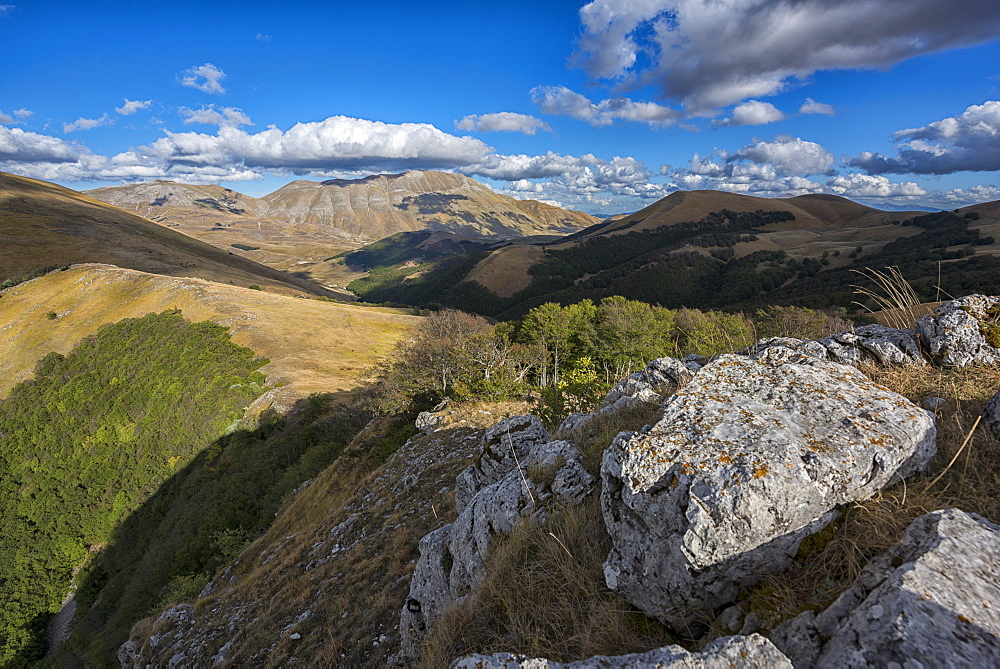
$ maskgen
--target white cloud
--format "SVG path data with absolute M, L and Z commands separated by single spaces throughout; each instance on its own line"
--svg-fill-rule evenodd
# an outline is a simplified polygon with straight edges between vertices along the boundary
M 181 85 L 192 87 L 207 93 L 214 94 L 219 94 L 226 93 L 220 82 L 227 75 L 221 70 L 209 62 L 199 66 L 194 66 L 184 71 L 181 81 Z
M 817 102 L 811 98 L 807 97 L 799 110 L 799 114 L 819 114 L 832 116 L 835 115 L 835 110 L 831 105 L 823 103 Z
M 68 133 L 83 130 L 89 130 L 100 126 L 107 125 L 110 121 L 108 114 L 105 114 L 96 119 L 80 118 L 63 126 L 63 132 Z
M 518 154 L 512 155 L 490 154 L 481 162 L 465 166 L 458 170 L 470 176 L 476 175 L 504 181 L 514 181 L 554 177 L 577 172 L 587 166 L 599 164 L 600 160 L 591 154 L 578 157 L 559 154 L 550 151 L 543 155 L 532 155 Z
M 970 106 L 959 117 L 949 117 L 922 127 L 902 130 L 893 134 L 892 138 L 899 143 L 898 156 L 886 156 L 880 153 L 866 152 L 850 161 L 850 165 L 862 168 L 870 174 L 894 173 L 945 174 L 961 171 L 991 171 L 1000 170 L 1000 101 L 994 100 Z
M 147 109 L 152 104 L 152 100 L 147 100 L 143 101 L 137 100 L 129 100 L 128 98 L 124 98 L 124 104 L 120 107 L 116 107 L 115 110 L 119 115 L 131 115 L 140 110 Z
M 0 16 L 3 16 L 9 13 L 16 8 L 14 5 L 6 4 L 0 4 Z
M 29 163 L 50 162 L 54 163 L 73 162 L 82 154 L 81 149 L 76 145 L 55 137 L 25 131 L 19 128 L 11 128 L 0 126 L 0 161 L 13 161 Z
M 782 174 L 788 175 L 829 174 L 835 162 L 834 155 L 817 143 L 787 136 L 781 134 L 772 142 L 758 140 L 740 149 L 726 159 L 730 161 L 745 159 L 756 163 L 773 165 Z
M 761 125 L 786 119 L 785 115 L 771 103 L 755 100 L 750 100 L 735 107 L 731 116 L 715 123 L 721 126 L 734 126 Z
M 215 125 L 221 127 L 237 127 L 243 125 L 253 125 L 251 118 L 241 110 L 234 107 L 223 107 L 219 110 L 215 109 L 214 105 L 208 105 L 196 110 L 185 107 L 180 108 L 179 112 L 181 116 L 185 117 L 184 124 L 198 124 Z
M 596 78 L 616 80 L 624 91 L 651 85 L 658 85 L 666 97 L 684 104 L 690 113 L 699 113 L 752 98 L 775 94 L 821 70 L 885 68 L 917 55 L 981 43 L 1000 36 L 1000 16 L 991 0 L 785 0 L 597 0 L 581 8 L 582 35 L 572 62 Z
M 468 115 L 455 122 L 455 127 L 460 130 L 471 131 L 491 132 L 495 131 L 518 132 L 533 136 L 538 130 L 551 131 L 549 124 L 533 116 L 510 112 L 501 112 L 478 115 Z
M 273 36 L 265 34 L 259 33 L 258 33 L 255 35 L 255 39 L 259 41 L 267 42 L 271 40 Z
M 15 119 L 11 116 L 4 113 L 0 110 L 0 124 L 11 124 L 15 122 Z
M 680 117 L 680 112 L 652 102 L 640 102 L 624 98 L 613 98 L 594 103 L 590 99 L 563 86 L 539 86 L 531 90 L 532 100 L 538 105 L 542 112 L 555 115 L 567 115 L 587 122 L 596 127 L 610 125 L 617 120 L 647 123 L 654 127 L 662 127 L 676 123 Z
M 242 166 L 257 170 L 285 170 L 299 174 L 325 170 L 374 170 L 450 168 L 479 162 L 491 150 L 485 143 L 471 137 L 457 137 L 443 132 L 432 125 L 412 123 L 390 124 L 335 115 L 320 122 L 299 123 L 285 132 L 273 126 L 253 135 L 233 127 L 221 127 L 216 135 L 189 132 L 183 133 L 166 132 L 166 136 L 147 148 L 147 152 L 168 164 Z
M 827 192 L 851 198 L 895 199 L 920 197 L 928 195 L 928 192 L 913 182 L 893 183 L 888 178 L 881 176 L 874 176 L 855 173 L 841 176 L 834 176 L 825 183 Z

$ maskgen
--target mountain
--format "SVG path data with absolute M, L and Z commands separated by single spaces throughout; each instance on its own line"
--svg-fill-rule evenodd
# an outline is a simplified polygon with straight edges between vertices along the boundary
M 309 281 L 286 274 L 131 214 L 81 193 L 45 182 L 0 172 L 0 281 L 17 278 L 48 266 L 78 263 L 103 263 L 164 275 L 193 277 L 244 286 L 256 284 L 266 289 L 287 294 L 307 293 L 330 296 L 335 294 Z
M 358 269 L 369 269 L 371 276 L 353 281 L 348 287 L 363 299 L 419 305 L 434 302 L 494 317 L 510 318 L 546 301 L 567 303 L 616 295 L 671 307 L 750 309 L 772 302 L 855 308 L 853 286 L 859 280 L 855 271 L 899 265 L 928 302 L 940 299 L 937 289 L 939 264 L 941 289 L 953 294 L 979 286 L 983 290 L 1000 289 L 996 273 L 1000 266 L 1000 202 L 984 203 L 949 212 L 886 212 L 833 195 L 809 195 L 783 199 L 769 199 L 716 191 L 677 192 L 631 215 L 609 219 L 557 240 L 517 240 L 427 264 L 417 250 L 404 255 L 402 239 L 383 239 L 376 256 L 393 262 L 361 262 Z M 367 256 L 369 247 L 346 256 L 348 261 Z
M 233 249 L 255 260 L 279 269 L 299 271 L 319 280 L 336 282 L 341 268 L 323 265 L 325 259 L 338 253 L 401 232 L 424 230 L 443 231 L 467 236 L 506 239 L 535 235 L 565 235 L 597 222 L 596 217 L 534 201 L 520 200 L 496 193 L 487 186 L 462 175 L 433 171 L 411 171 L 400 174 L 381 174 L 353 180 L 294 181 L 261 198 L 253 198 L 219 186 L 194 186 L 163 181 L 99 188 L 86 194 L 218 246 Z

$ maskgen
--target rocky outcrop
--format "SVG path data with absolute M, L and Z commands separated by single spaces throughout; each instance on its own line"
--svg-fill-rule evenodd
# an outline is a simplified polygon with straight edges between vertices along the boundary
M 886 485 L 921 469 L 935 452 L 934 416 L 875 383 L 853 367 L 824 361 L 786 349 L 772 348 L 773 355 L 760 359 L 725 354 L 702 369 L 691 383 L 668 401 L 663 418 L 648 431 L 621 434 L 605 453 L 602 465 L 602 509 L 614 547 L 604 566 L 607 584 L 639 608 L 680 631 L 690 632 L 705 613 L 735 600 L 740 587 L 788 566 L 802 539 L 831 521 L 836 505 L 868 497 Z
M 917 328 L 932 360 L 937 364 L 948 366 L 959 366 L 993 364 L 1000 362 L 1000 322 L 1000 297 L 990 297 L 982 295 L 972 295 L 946 302 L 937 308 L 932 315 L 922 316 L 917 322 Z
M 400 623 L 403 656 L 416 657 L 418 645 L 429 625 L 441 615 L 447 605 L 465 596 L 479 582 L 486 554 L 495 536 L 508 534 L 528 519 L 545 521 L 549 504 L 578 505 L 593 488 L 595 478 L 584 469 L 579 450 L 569 441 L 546 441 L 549 437 L 536 416 L 518 416 L 502 421 L 486 432 L 482 441 L 483 454 L 477 463 L 464 470 L 456 481 L 456 504 L 461 510 L 456 521 L 425 536 L 420 543 L 420 557 L 415 568 Z
M 787 622 L 772 632 L 771 639 L 791 657 L 798 668 L 820 667 L 829 668 L 878 666 L 969 667 L 1000 666 L 1000 579 L 995 568 L 1000 564 L 1000 527 L 976 515 L 949 508 L 922 516 L 911 524 L 900 544 L 869 564 L 856 582 L 822 613 L 807 612 Z
M 491 655 L 474 655 L 458 659 L 451 665 L 453 669 L 729 669 L 736 667 L 747 669 L 791 669 L 792 663 L 765 637 L 755 634 L 747 637 L 738 636 L 721 638 L 708 645 L 700 652 L 690 652 L 677 645 L 671 645 L 645 652 L 618 656 L 597 656 L 584 660 L 568 663 L 563 663 L 508 653 L 499 653 Z
M 476 493 L 484 487 L 498 482 L 517 467 L 520 460 L 525 459 L 533 447 L 548 442 L 550 437 L 539 418 L 533 415 L 522 415 L 504 419 L 487 430 L 481 442 L 482 454 L 475 464 L 471 465 L 458 476 L 455 489 L 456 509 L 460 515 Z
M 783 337 L 776 337 L 760 340 L 742 353 L 758 358 L 771 348 L 784 348 L 819 359 L 853 365 L 872 363 L 883 365 L 914 365 L 921 366 L 927 364 L 921 352 L 919 336 L 915 330 L 898 329 L 872 324 L 814 341 Z

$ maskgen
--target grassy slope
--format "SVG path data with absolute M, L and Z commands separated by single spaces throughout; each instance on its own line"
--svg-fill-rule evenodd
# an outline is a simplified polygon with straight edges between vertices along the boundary
M 42 181 L 0 172 L 0 280 L 49 265 L 91 262 L 107 263 L 139 270 L 174 276 L 188 276 L 245 286 L 256 283 L 268 290 L 286 294 L 312 293 L 335 296 L 314 283 L 286 274 L 166 228 L 77 192 Z
M 99 265 L 80 265 L 36 279 L 0 293 L 0 398 L 7 394 L 12 386 L 29 375 L 36 361 L 51 350 L 64 353 L 103 324 L 176 307 L 190 320 L 210 320 L 231 328 L 234 341 L 271 360 L 262 370 L 273 384 L 285 384 L 271 398 L 280 408 L 312 392 L 345 390 L 355 385 L 357 374 L 385 352 L 420 319 L 395 310 L 302 299 L 201 280 L 162 276 Z M 47 317 L 49 311 L 58 315 L 54 320 Z

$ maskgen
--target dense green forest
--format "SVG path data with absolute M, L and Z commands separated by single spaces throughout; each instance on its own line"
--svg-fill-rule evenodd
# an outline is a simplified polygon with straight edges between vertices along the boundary
M 933 213 L 893 223 L 921 228 L 919 234 L 895 240 L 876 252 L 853 251 L 850 265 L 832 268 L 828 257 L 793 259 L 781 251 L 760 251 L 736 259 L 733 245 L 753 239 L 756 231 L 766 224 L 793 219 L 789 212 L 732 212 L 724 209 L 697 221 L 647 230 L 581 238 L 576 246 L 544 248 L 545 259 L 531 269 L 532 285 L 508 298 L 501 298 L 474 282 L 461 281 L 462 273 L 475 266 L 485 252 L 433 261 L 403 270 L 400 265 L 381 264 L 374 276 L 354 282 L 348 287 L 366 300 L 424 306 L 437 304 L 504 320 L 521 317 L 533 308 L 547 302 L 566 304 L 618 295 L 669 308 L 754 310 L 771 305 L 853 308 L 856 297 L 853 286 L 859 280 L 852 269 L 898 266 L 924 300 L 936 299 L 940 263 L 941 288 L 954 295 L 969 291 L 1000 292 L 1000 258 L 975 255 L 976 247 L 993 242 L 968 226 L 975 214 Z M 384 254 L 383 264 L 394 257 L 422 263 L 415 249 L 409 254 Z M 710 255 L 678 250 L 688 245 L 714 248 Z M 607 224 L 593 225 L 592 232 Z
M 162 486 L 115 530 L 107 547 L 81 573 L 72 633 L 56 661 L 81 660 L 88 666 L 110 666 L 116 664 L 116 652 L 136 621 L 182 601 L 193 601 L 212 576 L 231 561 L 250 542 L 266 530 L 289 493 L 317 475 L 339 456 L 356 457 L 369 454 L 345 452 L 345 447 L 371 416 L 357 407 L 334 400 L 333 395 L 323 394 L 304 399 L 285 417 L 266 412 L 255 429 L 241 429 L 219 438 Z M 412 433 L 401 429 L 394 443 L 377 444 L 376 462 L 382 461 Z
M 124 518 L 197 453 L 241 420 L 244 407 L 262 392 L 263 375 L 256 371 L 265 361 L 255 359 L 253 351 L 232 344 L 224 327 L 209 323 L 189 323 L 175 310 L 105 326 L 64 357 L 53 352 L 38 362 L 34 378 L 18 385 L 0 407 L 0 526 L 4 527 L 0 542 L 0 666 L 22 666 L 38 658 L 43 648 L 43 629 L 48 616 L 58 610 L 75 572 L 91 552 L 101 547 Z

